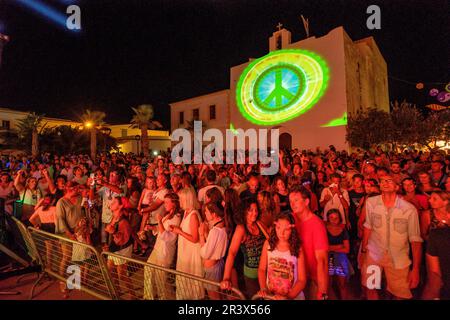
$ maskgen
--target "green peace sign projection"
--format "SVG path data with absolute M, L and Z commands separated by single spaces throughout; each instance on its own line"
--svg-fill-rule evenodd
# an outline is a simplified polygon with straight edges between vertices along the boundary
M 242 115 L 250 122 L 261 125 L 272 125 L 285 122 L 302 114 L 311 108 L 322 96 L 328 84 L 328 68 L 324 60 L 314 53 L 304 50 L 278 50 L 252 62 L 243 72 L 238 82 L 236 96 L 238 108 Z

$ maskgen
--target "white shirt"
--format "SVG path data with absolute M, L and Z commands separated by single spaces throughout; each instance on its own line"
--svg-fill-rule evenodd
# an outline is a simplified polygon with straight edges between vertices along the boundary
M 210 260 L 218 260 L 222 259 L 225 255 L 227 249 L 228 239 L 227 234 L 225 228 L 221 228 L 214 226 L 210 231 L 207 238 L 206 242 L 200 250 L 200 254 L 203 259 Z
M 158 223 L 159 222 L 155 219 L 158 213 L 162 216 L 164 216 L 166 212 L 164 205 L 163 203 L 159 208 L 155 210 L 150 212 L 149 217 L 149 224 L 153 224 L 154 225 Z M 152 202 L 154 202 L 158 200 L 164 201 L 164 196 L 168 193 L 168 189 L 164 188 L 160 190 L 153 193 L 152 198 Z
M 327 211 L 334 208 L 339 210 L 341 215 L 343 225 L 347 223 L 345 214 L 345 210 L 342 204 L 339 196 L 337 193 L 333 195 L 329 187 L 323 189 L 322 194 L 321 192 L 320 202 L 324 201 L 325 198 L 328 194 L 332 197 L 325 205 L 323 213 L 323 217 L 324 221 L 327 221 Z M 343 197 L 347 202 L 350 205 L 350 201 L 349 196 L 347 190 L 343 189 L 341 189 L 341 193 Z
M 378 261 L 382 258 L 384 254 L 387 254 L 392 258 L 395 269 L 400 269 L 408 267 L 411 263 L 409 256 L 409 242 L 423 242 L 420 233 L 419 220 L 417 210 L 413 205 L 397 196 L 393 208 L 389 209 L 385 206 L 381 195 L 367 198 L 366 205 L 366 219 L 363 227 L 371 230 L 367 248 L 372 259 Z
M 200 189 L 198 193 L 198 201 L 202 203 L 206 202 L 205 201 L 205 197 L 206 193 L 209 189 L 215 188 L 218 188 L 222 194 L 223 195 L 224 195 L 224 191 L 223 188 L 217 185 L 209 185 Z

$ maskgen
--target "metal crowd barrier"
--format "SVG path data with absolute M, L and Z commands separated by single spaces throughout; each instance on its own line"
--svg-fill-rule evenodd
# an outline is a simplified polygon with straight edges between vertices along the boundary
M 11 216 L 11 220 L 12 220 L 19 231 L 21 235 L 25 245 L 25 249 L 32 260 L 32 263 L 35 263 L 41 265 L 43 264 L 36 246 L 32 238 L 30 233 L 25 225 L 20 221 L 16 218 Z
M 275 300 L 274 296 L 269 294 L 268 294 L 263 297 L 261 295 L 257 294 L 256 294 L 250 299 L 253 300 Z
M 59 280 L 65 284 L 71 284 L 76 288 L 100 299 L 147 300 L 245 300 L 245 296 L 238 290 L 234 288 L 229 291 L 220 290 L 220 283 L 211 281 L 189 274 L 170 269 L 113 253 L 107 252 L 100 253 L 92 246 L 63 237 L 30 227 L 27 229 L 23 223 L 12 217 L 12 222 L 22 236 L 26 249 L 34 264 L 41 266 L 39 276 L 31 291 L 31 299 L 35 288 L 44 275 L 47 274 Z
M 34 291 L 36 287 L 42 279 L 44 275 L 42 272 L 42 262 L 34 242 L 25 225 L 20 221 L 14 217 L 6 215 L 2 217 L 7 222 L 8 228 L 14 239 L 14 243 L 16 247 L 21 249 L 28 257 L 28 261 L 24 259 L 13 251 L 1 244 L 0 245 L 0 250 L 2 251 L 21 264 L 24 268 L 20 269 L 16 269 L 6 272 L 6 276 L 21 275 L 16 281 L 16 285 L 26 276 L 30 273 L 37 273 L 38 277 L 31 288 L 29 298 L 32 299 L 34 295 Z M 21 294 L 17 291 L 11 291 L 2 293 L 6 295 L 15 294 Z M 3 273 L 1 279 L 4 275 Z
M 257 293 L 250 299 L 253 300 L 277 300 L 274 295 L 270 294 L 267 294 L 263 297 Z M 305 297 L 303 292 L 294 300 L 305 300 Z
M 116 291 L 108 274 L 105 263 L 96 249 L 92 246 L 72 240 L 67 238 L 30 227 L 28 229 L 35 244 L 35 246 L 41 258 L 42 265 L 45 272 L 50 275 L 69 285 L 69 289 L 74 288 L 79 289 L 97 298 L 106 300 L 111 299 L 117 299 Z
M 226 292 L 220 289 L 220 283 L 207 280 L 199 277 L 145 262 L 108 252 L 101 253 L 108 262 L 109 270 L 111 277 L 119 295 L 119 299 L 148 300 L 245 300 L 244 295 L 238 290 L 234 288 Z

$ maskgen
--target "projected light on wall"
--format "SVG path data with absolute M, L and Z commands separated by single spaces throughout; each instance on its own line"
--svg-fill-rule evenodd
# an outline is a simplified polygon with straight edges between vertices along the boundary
M 348 122 L 347 112 L 345 112 L 342 117 L 336 118 L 331 120 L 327 123 L 323 125 L 320 126 L 322 127 L 330 127 L 345 126 L 349 123 Z
M 236 97 L 237 106 L 242 115 L 250 122 L 260 125 L 273 125 L 282 123 L 297 117 L 309 110 L 315 105 L 324 93 L 327 87 L 329 78 L 327 65 L 321 57 L 311 51 L 287 49 L 275 51 L 250 63 L 240 76 L 237 86 Z

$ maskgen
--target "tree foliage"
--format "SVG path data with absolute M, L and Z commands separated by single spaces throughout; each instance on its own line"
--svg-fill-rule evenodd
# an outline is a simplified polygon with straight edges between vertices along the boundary
M 433 112 L 425 116 L 418 110 L 416 106 L 404 101 L 400 103 L 396 101 L 390 105 L 392 110 L 390 113 L 373 108 L 364 111 L 360 110 L 354 114 L 349 114 L 346 139 L 352 146 L 367 149 L 374 145 L 390 144 L 393 149 L 400 148 L 417 144 L 423 147 L 430 149 L 435 148 L 437 141 L 450 141 L 450 111 L 448 110 Z
M 48 152 L 54 154 L 88 154 L 90 150 L 89 144 L 90 138 L 90 132 L 87 130 L 81 130 L 65 125 L 49 128 L 47 127 L 42 130 L 39 135 L 40 152 Z M 1 133 L 0 137 L 5 142 L 2 146 L 3 149 L 12 149 L 25 150 L 26 145 L 26 141 L 20 138 L 16 129 Z M 101 151 L 110 151 L 117 148 L 117 141 L 112 137 L 97 130 L 97 141 Z
M 135 114 L 133 116 L 131 120 L 131 127 L 140 129 L 144 126 L 151 130 L 155 129 L 159 129 L 163 127 L 161 123 L 153 119 L 154 115 L 154 110 L 152 105 L 148 104 L 141 104 L 137 108 L 131 107 Z
M 104 124 L 104 120 L 106 116 L 106 113 L 101 111 L 93 111 L 89 109 L 85 110 L 81 117 L 83 123 L 91 123 L 93 127 L 101 126 Z
M 350 114 L 348 118 L 348 122 L 346 139 L 352 146 L 359 147 L 366 149 L 369 149 L 372 145 L 387 142 L 390 140 L 392 128 L 391 129 L 392 123 L 388 113 L 374 108 L 371 108 L 366 111 L 359 111 L 355 114 Z
M 8 130 L 0 132 L 0 138 L 2 141 L 2 149 L 18 149 L 22 150 L 35 156 L 39 153 L 39 142 L 38 135 L 43 131 L 47 124 L 44 121 L 44 116 L 37 114 L 34 112 L 30 112 L 23 118 L 18 120 L 17 124 L 15 129 Z
M 85 123 L 85 127 L 90 130 L 90 154 L 92 159 L 95 159 L 97 152 L 97 142 L 98 128 L 104 124 L 104 120 L 106 116 L 106 113 L 99 111 L 94 111 L 87 109 L 82 116 L 83 123 Z
M 162 128 L 161 123 L 155 120 L 153 120 L 154 114 L 153 106 L 148 104 L 141 104 L 137 108 L 131 107 L 135 114 L 134 114 L 131 120 L 131 128 L 137 128 L 141 130 L 141 149 L 144 154 L 147 158 L 149 155 L 149 146 L 148 129 L 155 129 Z

